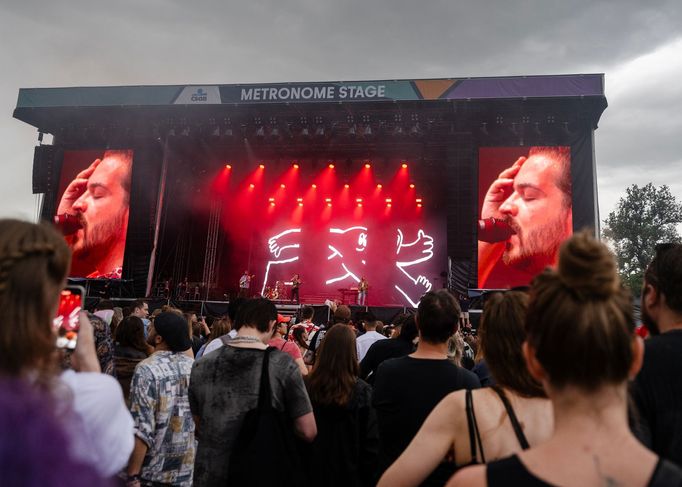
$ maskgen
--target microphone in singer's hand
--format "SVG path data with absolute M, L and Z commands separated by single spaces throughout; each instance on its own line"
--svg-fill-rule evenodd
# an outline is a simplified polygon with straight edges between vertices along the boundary
M 479 220 L 478 225 L 478 240 L 481 241 L 491 243 L 502 242 L 507 240 L 516 233 L 506 221 L 495 218 L 488 218 L 486 219 Z
M 64 236 L 68 236 L 72 235 L 82 228 L 79 218 L 76 216 L 64 213 L 66 214 L 56 215 L 54 218 L 54 222 L 56 226 L 61 232 Z

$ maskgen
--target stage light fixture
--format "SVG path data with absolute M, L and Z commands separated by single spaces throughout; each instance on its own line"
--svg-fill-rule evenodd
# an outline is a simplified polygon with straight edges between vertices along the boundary
M 386 198 L 385 201 L 386 203 L 390 203 L 392 202 L 392 198 Z
M 414 201 L 417 203 L 422 203 L 422 198 L 418 198 Z
M 264 128 L 261 126 L 256 129 L 255 136 L 257 138 L 264 138 L 265 134 Z
M 332 207 L 332 203 L 330 201 L 328 204 L 327 202 L 327 207 Z
M 356 202 L 362 203 L 361 202 L 364 200 L 361 198 L 356 198 Z
M 392 208 L 392 203 L 387 203 L 386 206 L 390 208 L 391 206 Z
M 259 168 L 261 169 L 265 169 L 265 165 L 263 164 L 259 164 Z
M 355 137 L 356 135 L 356 127 L 354 124 L 350 126 L 348 130 L 348 136 L 351 137 Z
M 312 186 L 311 184 L 312 189 L 316 189 L 317 187 L 317 185 L 313 183 Z
M 422 204 L 420 203 L 416 205 L 418 206 L 416 207 L 421 208 L 422 206 Z
M 363 135 L 365 137 L 371 137 L 372 135 L 372 130 L 371 125 L 368 124 L 365 128 Z
M 226 164 L 225 167 L 225 168 L 229 170 L 230 169 L 232 169 L 232 166 L 230 164 Z
M 276 206 L 276 203 L 274 202 L 270 202 L 270 206 L 272 207 Z
M 382 189 L 383 185 L 380 183 L 379 183 L 376 185 L 377 189 Z
M 302 201 L 301 203 L 300 201 L 298 204 L 299 207 L 302 207 L 303 205 Z
M 366 163 L 365 166 L 366 169 L 370 169 L 371 168 L 371 164 L 370 163 Z
M 310 134 L 308 127 L 303 127 L 301 131 L 301 137 L 303 138 L 307 138 L 311 135 Z
M 415 184 L 414 183 L 410 183 L 409 187 L 410 189 L 414 189 L 415 188 Z
M 255 188 L 255 184 L 251 183 L 249 186 L 250 189 L 254 189 Z
M 270 197 L 269 200 L 269 202 L 275 202 L 275 198 L 274 197 Z
M 330 198 L 325 198 L 325 202 L 330 203 L 331 203 L 332 199 Z
M 324 126 L 320 125 L 316 128 L 315 135 L 315 136 L 320 138 L 324 137 L 325 133 L 325 130 Z
M 347 182 L 345 185 L 344 183 L 344 188 L 347 189 L 351 188 L 350 187 L 350 186 Z
M 334 169 L 335 165 L 331 163 L 328 165 L 329 170 L 330 169 Z
M 294 169 L 299 169 L 299 167 L 300 167 L 298 163 L 294 163 L 293 166 Z
M 357 205 L 358 207 L 362 207 L 364 205 L 360 202 L 358 202 Z
M 297 203 L 298 201 L 299 203 L 303 201 L 303 198 L 302 197 L 298 197 L 297 199 Z
M 286 187 L 286 186 L 283 182 L 281 185 L 280 183 L 280 188 L 285 189 Z
M 408 164 L 406 163 L 402 163 L 401 167 L 404 169 L 407 169 L 408 168 Z

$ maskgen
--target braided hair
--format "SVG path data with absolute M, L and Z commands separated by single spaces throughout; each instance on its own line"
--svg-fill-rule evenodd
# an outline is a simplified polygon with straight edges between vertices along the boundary
M 17 376 L 37 372 L 41 375 L 50 375 L 54 362 L 55 337 L 52 328 L 52 321 L 70 264 L 71 253 L 63 238 L 51 226 L 10 219 L 0 219 L 0 309 L 4 320 L 0 325 L 0 375 Z

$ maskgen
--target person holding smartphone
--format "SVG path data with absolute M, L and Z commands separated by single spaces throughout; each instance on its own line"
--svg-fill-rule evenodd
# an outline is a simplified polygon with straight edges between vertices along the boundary
M 95 348 L 92 326 L 86 314 L 75 307 L 70 311 L 72 329 L 77 332 L 72 359 L 74 369 L 59 373 L 57 347 L 57 330 L 53 324 L 71 260 L 71 253 L 63 238 L 50 226 L 3 218 L 0 222 L 0 307 L 3 311 L 5 322 L 13 326 L 0 326 L 0 375 L 24 381 L 29 387 L 45 392 L 53 399 L 52 404 L 45 403 L 63 426 L 70 442 L 69 451 L 64 454 L 92 466 L 103 477 L 111 477 L 125 465 L 133 448 L 133 422 L 124 402 L 120 386 L 113 377 L 102 374 Z

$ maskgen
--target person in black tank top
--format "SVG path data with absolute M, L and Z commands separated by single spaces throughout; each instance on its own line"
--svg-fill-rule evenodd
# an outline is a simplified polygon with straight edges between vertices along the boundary
M 641 366 L 643 354 L 643 342 L 634 332 L 634 319 L 630 292 L 620 285 L 615 259 L 606 246 L 597 241 L 585 231 L 573 236 L 561 246 L 558 270 L 547 269 L 533 281 L 526 325 L 528 336 L 524 351 L 530 373 L 542 383 L 554 407 L 555 429 L 551 438 L 538 446 L 482 467 L 478 466 L 461 470 L 448 482 L 447 487 L 472 486 L 593 486 L 616 485 L 660 487 L 682 485 L 682 470 L 646 449 L 630 431 L 627 418 L 627 384 L 637 373 Z
M 529 295 L 523 292 L 511 292 L 488 294 L 478 332 L 480 350 L 490 366 L 499 386 L 478 390 L 463 390 L 449 394 L 435 408 L 427 418 L 407 448 L 384 474 L 379 483 L 379 487 L 408 486 L 422 485 L 433 471 L 447 466 L 452 472 L 465 467 L 504 457 L 527 448 L 549 438 L 553 430 L 552 409 L 539 382 L 529 375 L 523 356 L 522 345 L 526 338 L 524 326 Z

